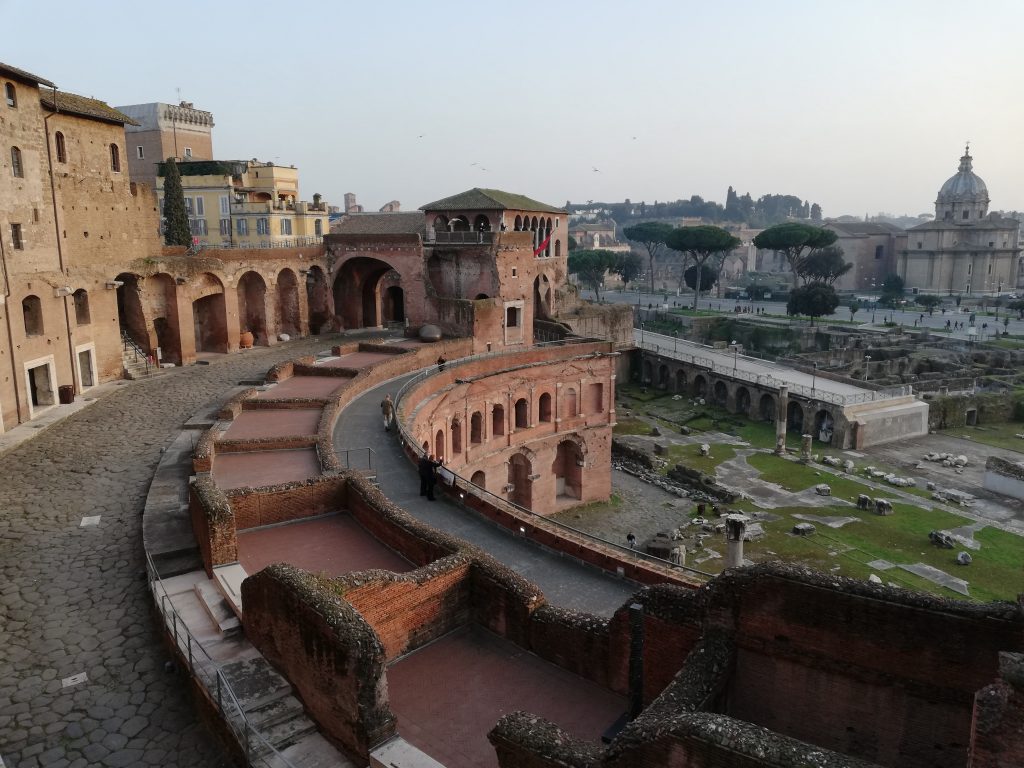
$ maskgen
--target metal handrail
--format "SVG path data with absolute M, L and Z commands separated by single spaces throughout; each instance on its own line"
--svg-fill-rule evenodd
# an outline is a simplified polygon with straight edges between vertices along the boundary
M 262 765 L 268 765 L 267 758 L 274 757 L 283 768 L 298 768 L 267 740 L 248 718 L 220 665 L 194 636 L 176 610 L 149 552 L 146 551 L 146 564 L 150 589 L 169 635 L 181 657 L 186 663 L 190 673 L 202 686 L 211 701 L 215 703 L 223 719 L 244 748 L 247 764 L 256 765 L 253 761 L 258 759 Z M 254 748 L 259 751 L 261 747 L 267 751 L 263 754 L 253 754 Z M 198 660 L 197 653 L 204 658 Z
M 539 524 L 558 528 L 583 540 L 610 547 L 622 553 L 628 553 L 633 559 L 646 561 L 675 570 L 685 571 L 707 579 L 713 578 L 714 574 L 707 573 L 691 567 L 672 562 L 600 537 L 558 521 L 552 520 L 529 509 L 494 494 L 474 484 L 468 479 L 449 469 L 457 484 L 461 480 L 460 488 L 488 502 L 497 507 L 539 522 Z M 438 366 L 430 366 L 416 374 L 402 385 L 395 397 L 396 414 L 402 401 L 410 389 L 438 371 Z M 397 419 L 400 440 L 412 447 L 414 454 L 420 457 L 427 455 L 401 421 Z M 445 367 L 453 366 L 478 361 L 481 357 L 508 355 L 507 351 L 486 355 L 469 356 L 445 363 Z M 565 344 L 568 340 L 544 343 L 548 345 Z
M 149 356 L 130 336 L 125 329 L 121 328 L 121 334 L 122 342 L 124 351 L 133 351 L 136 361 L 141 357 L 145 363 L 147 373 L 149 372 L 150 362 Z

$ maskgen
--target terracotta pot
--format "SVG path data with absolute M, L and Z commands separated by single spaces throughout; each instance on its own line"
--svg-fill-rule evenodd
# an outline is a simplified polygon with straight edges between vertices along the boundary
M 245 331 L 240 334 L 239 341 L 239 347 L 242 349 L 249 349 L 253 347 L 254 341 L 254 336 L 251 332 Z

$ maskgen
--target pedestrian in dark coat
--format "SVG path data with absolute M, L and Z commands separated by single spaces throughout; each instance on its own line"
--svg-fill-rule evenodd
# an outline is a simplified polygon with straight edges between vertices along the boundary
M 434 455 L 425 455 L 418 461 L 418 469 L 420 480 L 420 496 L 426 496 L 429 501 L 435 500 L 433 491 L 436 483 L 436 469 L 444 462 L 435 459 Z

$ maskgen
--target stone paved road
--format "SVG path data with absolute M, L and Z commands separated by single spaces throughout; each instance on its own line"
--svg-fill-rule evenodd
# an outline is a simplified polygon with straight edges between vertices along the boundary
M 183 678 L 162 671 L 168 655 L 162 647 L 147 588 L 141 537 L 141 515 L 149 483 L 162 449 L 186 420 L 241 379 L 259 377 L 277 361 L 328 348 L 338 337 L 325 336 L 219 358 L 210 365 L 178 369 L 147 380 L 128 383 L 0 457 L 0 755 L 8 768 L 108 766 L 150 766 L 202 768 L 229 764 L 218 745 L 199 723 Z M 62 679 L 84 671 L 89 681 L 63 689 Z M 103 515 L 98 528 L 79 528 L 82 516 Z

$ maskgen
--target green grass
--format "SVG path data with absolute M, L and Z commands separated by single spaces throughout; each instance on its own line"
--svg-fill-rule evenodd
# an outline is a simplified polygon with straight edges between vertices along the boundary
M 697 310 L 695 311 L 691 308 L 674 308 L 667 311 L 672 314 L 690 317 L 718 317 L 724 315 L 733 315 L 734 313 L 730 311 L 716 310 Z
M 1006 422 L 980 425 L 959 427 L 943 431 L 941 434 L 954 437 L 960 437 L 991 446 L 1024 453 L 1024 439 L 1016 438 L 1016 434 L 1024 434 L 1024 423 L 1018 422 Z
M 715 469 L 719 464 L 730 459 L 735 456 L 735 448 L 727 444 L 717 443 L 709 445 L 711 449 L 709 457 L 700 456 L 700 444 L 670 446 L 662 457 L 670 463 L 662 470 L 662 474 L 666 474 L 675 464 L 682 464 L 710 475 L 714 475 Z
M 613 435 L 650 435 L 651 429 L 651 424 L 643 419 L 633 418 L 617 418 L 617 422 L 613 429 Z
M 763 480 L 779 485 L 790 491 L 801 491 L 822 483 L 830 484 L 832 495 L 855 501 L 859 494 L 876 495 L 876 491 L 868 486 L 847 477 L 833 474 L 826 471 L 810 467 L 773 454 L 761 454 L 750 456 L 746 459 L 750 465 L 759 471 Z

